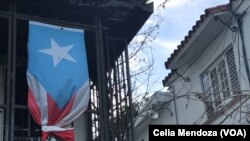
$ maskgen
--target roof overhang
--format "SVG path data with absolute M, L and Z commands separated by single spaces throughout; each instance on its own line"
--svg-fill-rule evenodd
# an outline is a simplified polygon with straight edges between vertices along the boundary
M 135 118 L 135 124 L 134 122 L 135 129 L 135 133 L 138 134 L 146 129 L 151 122 L 152 124 L 152 120 L 153 120 L 151 117 L 153 113 L 157 111 L 158 113 L 162 112 L 161 109 L 164 105 L 168 104 L 169 100 L 170 102 L 172 97 L 169 92 L 156 92 L 155 94 L 150 97 L 148 101 L 144 104 L 142 108 L 138 113 L 138 114 Z M 166 110 L 165 108 L 164 110 Z
M 97 22 L 97 18 L 101 19 L 102 28 L 108 31 L 109 36 L 121 38 L 127 38 L 127 42 L 131 41 L 136 34 L 141 28 L 153 12 L 153 3 L 147 3 L 147 0 L 58 0 L 22 0 L 16 1 L 17 9 L 18 11 L 22 11 L 22 14 L 29 14 L 33 16 L 37 14 L 37 15 L 42 17 L 55 19 L 62 20 L 67 20 L 74 23 L 79 23 L 84 25 L 93 26 L 101 26 Z M 14 3 L 14 0 L 12 1 L 7 1 L 4 3 Z
M 171 81 L 172 80 L 176 78 L 175 74 L 173 70 L 179 69 L 180 68 L 185 64 L 186 66 L 191 65 L 192 61 L 198 53 L 205 48 L 209 46 L 209 45 L 223 29 L 225 26 L 219 19 L 220 19 L 225 22 L 226 22 L 230 21 L 232 17 L 232 13 L 230 11 L 230 4 L 226 4 L 211 8 L 205 10 L 205 14 L 201 15 L 200 18 L 193 27 L 188 33 L 188 34 L 177 48 L 171 55 L 165 63 L 166 70 L 167 69 L 171 69 L 172 71 L 163 81 L 163 86 L 168 86 Z M 182 73 L 181 70 L 178 70 L 178 73 Z
M 188 65 L 188 63 L 193 62 L 188 60 L 192 60 L 193 57 L 194 59 L 194 55 L 199 54 L 199 52 L 208 46 L 216 37 L 216 35 L 220 34 L 223 29 L 225 26 L 226 25 L 216 19 L 219 18 L 223 20 L 221 21 L 226 21 L 230 20 L 231 14 L 232 16 L 231 12 L 227 11 L 228 12 L 224 12 L 217 14 L 209 16 L 203 24 L 197 30 L 187 42 L 182 44 L 187 44 L 182 47 L 183 49 L 179 51 L 179 52 L 169 63 L 166 67 L 167 67 L 173 70 L 180 68 L 183 64 Z M 182 62 L 185 61 L 187 62 Z

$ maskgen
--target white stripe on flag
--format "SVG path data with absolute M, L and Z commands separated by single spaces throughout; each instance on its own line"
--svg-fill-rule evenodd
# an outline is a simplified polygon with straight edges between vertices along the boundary
M 74 128 L 61 128 L 57 126 L 42 126 L 42 131 L 48 132 L 55 131 L 64 131 L 71 130 Z
M 35 25 L 42 26 L 54 29 L 64 30 L 67 31 L 78 32 L 82 33 L 85 32 L 81 29 L 79 29 L 64 27 L 59 26 L 48 24 L 42 23 L 33 21 L 29 21 L 29 24 Z
M 57 126 L 62 127 L 69 125 L 71 123 L 82 114 L 83 114 L 83 112 L 87 109 L 89 100 L 90 91 L 89 84 L 89 80 L 87 80 L 81 88 L 80 88 L 75 97 L 74 103 L 70 113 L 60 121 L 56 124 Z
M 41 120 L 41 125 L 47 125 L 48 121 L 48 110 L 47 106 L 48 108 L 47 97 L 47 92 L 44 88 L 33 76 L 33 75 L 27 72 L 27 76 L 28 84 L 32 91 L 33 95 L 34 96 L 36 101 L 35 101 L 37 104 L 40 110 L 41 116 L 42 116 L 41 118 L 42 122 Z

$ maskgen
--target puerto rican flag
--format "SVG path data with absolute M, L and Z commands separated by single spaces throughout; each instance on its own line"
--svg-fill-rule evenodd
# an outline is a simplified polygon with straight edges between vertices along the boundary
M 74 132 L 70 125 L 78 117 L 85 111 L 88 105 L 90 91 L 89 86 L 89 80 L 88 69 L 84 37 L 84 32 L 83 30 L 57 26 L 53 25 L 30 21 L 29 24 L 28 57 L 28 62 L 27 77 L 29 89 L 28 92 L 28 107 L 34 119 L 42 127 L 42 141 L 45 141 L 49 136 L 55 136 L 64 141 L 74 141 Z

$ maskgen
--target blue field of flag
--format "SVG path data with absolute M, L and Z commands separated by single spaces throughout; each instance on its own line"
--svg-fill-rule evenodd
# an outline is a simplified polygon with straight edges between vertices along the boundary
M 29 22 L 29 34 L 28 49 L 29 55 L 28 72 L 34 76 L 39 82 L 47 91 L 47 92 L 53 99 L 57 104 L 59 108 L 63 108 L 67 104 L 70 99 L 79 89 L 84 83 L 89 80 L 88 70 L 87 63 L 86 51 L 85 47 L 84 34 L 83 30 L 68 28 L 46 24 L 35 22 Z

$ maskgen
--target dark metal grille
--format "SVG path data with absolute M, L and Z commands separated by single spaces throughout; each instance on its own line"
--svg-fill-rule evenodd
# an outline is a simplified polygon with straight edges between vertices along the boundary
M 107 70 L 105 77 L 105 81 L 106 93 L 102 93 L 103 102 L 100 98 L 100 93 L 97 86 L 92 82 L 91 89 L 91 100 L 89 110 L 90 114 L 88 122 L 89 120 L 92 126 L 88 126 L 92 131 L 89 135 L 90 140 L 102 140 L 102 134 L 106 134 L 104 130 L 109 130 L 108 136 L 109 140 L 114 141 L 120 141 L 129 140 L 131 124 L 131 113 L 129 99 L 130 95 L 128 89 L 128 81 L 126 66 L 126 62 L 127 58 L 125 56 L 125 52 L 121 53 L 117 58 L 117 53 L 121 51 L 122 48 L 126 48 L 125 40 L 119 39 L 109 38 L 106 43 L 104 51 L 106 63 L 105 70 Z M 105 104 L 107 107 L 107 111 L 106 116 L 103 116 L 102 110 L 100 106 L 104 106 Z M 107 126 L 101 126 L 101 122 L 105 119 L 102 118 L 107 118 L 108 123 L 103 124 Z
M 40 132 L 40 127 L 32 119 L 27 107 L 27 88 L 26 75 L 27 59 L 28 22 L 29 20 L 59 25 L 63 26 L 80 28 L 85 30 L 85 38 L 91 84 L 91 93 L 89 106 L 86 114 L 86 124 L 80 126 L 86 128 L 86 140 L 114 141 L 133 140 L 133 120 L 131 104 L 132 100 L 131 98 L 127 46 L 127 42 L 130 41 L 152 12 L 153 5 L 147 5 L 145 0 L 94 0 L 90 1 L 82 0 L 47 0 L 43 1 L 39 0 L 27 0 L 21 1 L 1 1 L 0 4 L 0 57 L 1 73 L 4 74 L 2 81 L 4 82 L 4 91 L 1 97 L 5 101 L 0 103 L 1 117 L 1 121 L 3 118 L 3 123 L 0 122 L 0 127 L 3 131 L 0 130 L 0 140 L 6 141 L 25 140 L 39 140 Z M 88 4 L 86 5 L 80 5 L 84 3 Z

